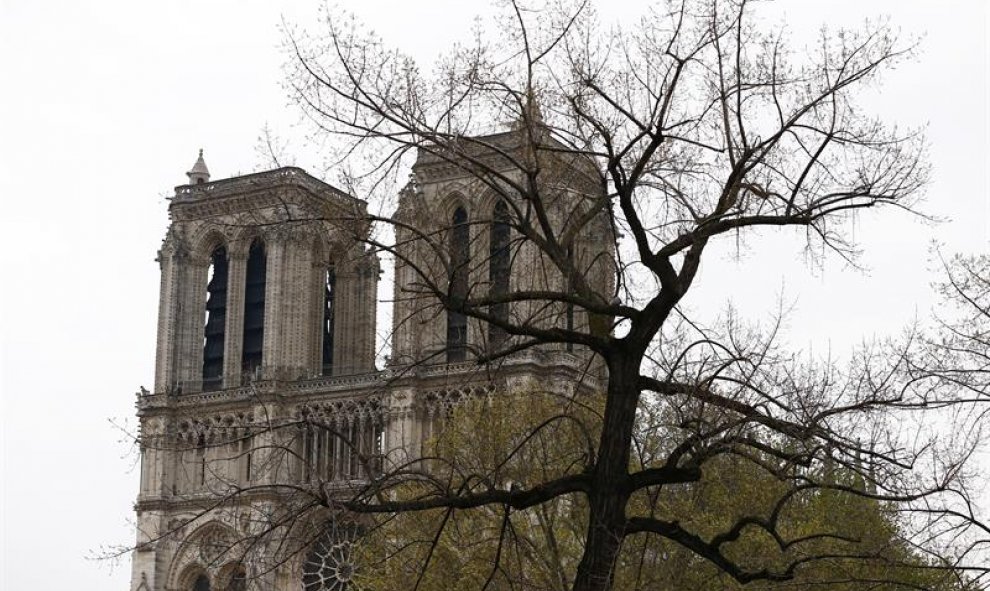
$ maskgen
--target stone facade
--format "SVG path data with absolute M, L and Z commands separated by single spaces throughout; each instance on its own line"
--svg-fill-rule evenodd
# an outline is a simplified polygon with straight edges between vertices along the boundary
M 482 362 L 496 332 L 476 321 L 465 322 L 466 332 L 457 334 L 442 304 L 422 286 L 425 277 L 447 282 L 453 274 L 445 255 L 456 214 L 466 216 L 464 236 L 474 262 L 491 259 L 497 199 L 464 172 L 437 159 L 422 155 L 414 167 L 414 180 L 401 194 L 396 215 L 396 275 L 390 361 L 376 369 L 376 306 L 379 265 L 365 203 L 297 169 L 287 168 L 211 182 L 201 154 L 187 184 L 177 187 L 169 208 L 171 223 L 158 257 L 162 272 L 154 391 L 138 393 L 142 460 L 131 590 L 202 591 L 208 589 L 303 590 L 344 589 L 352 566 L 347 561 L 347 541 L 357 534 L 348 520 L 327 517 L 325 509 L 311 506 L 310 489 L 345 496 L 377 473 L 418 458 L 437 417 L 463 398 L 548 385 L 561 391 L 596 387 L 586 354 L 563 347 L 540 346 L 500 359 L 496 365 Z M 511 290 L 563 287 L 564 281 L 529 243 L 515 240 L 504 248 L 511 254 L 511 273 L 502 280 L 485 264 L 467 265 L 464 277 L 470 290 L 490 290 L 495 283 Z M 572 253 L 605 302 L 611 298 L 613 272 L 609 266 L 611 235 L 606 223 L 595 219 Z M 555 225 L 582 211 L 582 198 L 598 190 L 586 163 L 561 161 L 558 200 L 549 207 Z M 517 322 L 586 328 L 591 320 L 564 306 L 511 305 L 498 312 Z M 514 151 L 512 132 L 488 138 L 505 149 Z M 464 340 L 456 358 L 449 353 L 451 333 Z

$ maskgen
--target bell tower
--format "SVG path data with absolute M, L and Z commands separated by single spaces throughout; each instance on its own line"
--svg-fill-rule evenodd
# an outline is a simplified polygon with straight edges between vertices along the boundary
M 601 324 L 607 333 L 611 320 L 592 317 L 577 307 L 538 294 L 530 299 L 509 296 L 522 292 L 567 294 L 572 288 L 558 266 L 524 234 L 538 235 L 545 231 L 541 224 L 546 223 L 558 237 L 573 233 L 566 246 L 568 260 L 602 305 L 615 298 L 613 255 L 613 231 L 608 217 L 601 208 L 603 189 L 593 162 L 549 137 L 540 138 L 540 206 L 546 221 L 538 222 L 530 204 L 505 182 L 491 180 L 500 177 L 526 185 L 523 164 L 536 148 L 521 126 L 508 131 L 473 138 L 449 154 L 419 151 L 407 186 L 400 192 L 396 220 L 396 264 L 391 365 L 474 363 L 478 359 L 492 358 L 520 343 L 501 327 L 444 307 L 437 293 L 442 293 L 452 302 L 491 298 L 492 304 L 476 305 L 476 311 L 514 325 L 542 329 L 588 330 L 589 324 Z M 575 346 L 539 344 L 531 349 L 576 351 Z M 488 172 L 473 171 L 474 162 L 482 162 Z M 532 119 L 539 121 L 538 109 Z
M 364 203 L 292 167 L 212 182 L 201 152 L 189 174 L 190 184 L 177 187 L 169 209 L 172 222 L 159 255 L 162 276 L 159 313 L 155 392 L 183 394 L 237 387 L 259 377 L 284 379 L 366 372 L 374 369 L 374 303 L 378 271 L 377 260 L 366 253 L 362 240 L 369 229 Z
M 368 469 L 354 458 L 374 456 L 381 445 L 381 405 L 360 392 L 346 411 L 331 415 L 335 424 L 349 433 L 352 454 L 329 456 L 328 437 L 297 428 L 323 409 L 322 400 L 335 397 L 326 384 L 375 381 L 375 307 L 380 263 L 365 243 L 370 229 L 365 203 L 293 166 L 221 180 L 212 180 L 201 149 L 184 185 L 177 186 L 169 206 L 170 225 L 158 256 L 161 279 L 154 391 L 139 393 L 141 484 L 136 506 L 138 530 L 131 589 L 241 589 L 246 576 L 262 588 L 296 588 L 276 578 L 285 575 L 251 562 L 235 545 L 259 522 L 265 506 L 251 491 L 264 487 L 277 491 L 282 482 L 309 484 L 320 465 L 339 480 L 367 477 Z M 211 499 L 224 498 L 228 501 L 211 509 Z M 313 456 L 311 464 L 299 458 Z

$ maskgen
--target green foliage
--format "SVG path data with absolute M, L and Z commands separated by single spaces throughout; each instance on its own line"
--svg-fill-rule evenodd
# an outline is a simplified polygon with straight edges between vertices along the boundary
M 463 589 L 502 588 L 567 590 L 580 557 L 587 513 L 584 497 L 567 494 L 535 507 L 517 511 L 494 504 L 466 510 L 439 509 L 390 515 L 369 532 L 358 549 L 363 569 L 359 583 L 368 589 L 412 589 L 416 584 L 420 590 Z M 397 499 L 426 498 L 447 490 L 469 493 L 533 486 L 564 474 L 581 472 L 597 440 L 600 419 L 597 400 L 580 402 L 546 394 L 532 392 L 513 396 L 495 395 L 462 403 L 434 426 L 435 435 L 428 445 L 430 475 L 437 481 L 423 482 L 409 481 L 393 493 Z
M 616 589 L 696 590 L 723 589 L 828 589 L 833 591 L 915 589 L 951 590 L 964 588 L 950 570 L 930 564 L 900 541 L 896 517 L 885 505 L 867 497 L 827 488 L 812 488 L 795 493 L 793 483 L 780 480 L 747 459 L 725 456 L 707 464 L 700 482 L 668 487 L 633 500 L 634 511 L 676 522 L 706 540 L 727 531 L 742 517 L 768 519 L 778 509 L 777 539 L 756 524 L 743 528 L 737 540 L 727 543 L 725 553 L 738 564 L 751 571 L 766 569 L 780 573 L 792 568 L 793 578 L 783 582 L 754 582 L 743 586 L 716 566 L 682 546 L 658 536 L 636 535 L 626 539 L 616 578 Z M 833 484 L 862 488 L 861 480 L 842 473 L 831 476 Z
M 762 528 L 750 525 L 724 547 L 727 555 L 747 569 L 785 571 L 796 562 L 790 581 L 740 584 L 709 561 L 686 548 L 652 533 L 627 536 L 616 565 L 615 588 L 626 590 L 795 589 L 847 591 L 858 590 L 932 589 L 942 591 L 966 589 L 951 571 L 929 563 L 899 540 L 897 520 L 886 506 L 867 497 L 822 487 L 796 492 L 794 481 L 782 480 L 745 457 L 720 456 L 706 465 L 699 482 L 646 489 L 631 498 L 626 514 L 674 521 L 705 540 L 727 531 L 742 517 L 768 518 L 777 510 L 780 539 L 794 542 L 784 548 Z M 567 591 L 581 558 L 588 517 L 587 502 L 582 494 L 569 494 L 521 511 L 495 504 L 469 509 L 441 509 L 393 514 L 381 519 L 358 546 L 359 562 L 364 566 L 357 581 L 360 589 L 418 589 L 423 591 L 463 589 Z M 466 494 L 515 487 L 528 488 L 566 474 L 581 473 L 600 430 L 600 398 L 590 396 L 582 402 L 529 392 L 512 395 L 499 394 L 463 403 L 435 426 L 429 470 L 433 479 L 411 480 L 392 492 L 394 499 L 426 499 L 450 490 Z M 825 481 L 845 487 L 864 489 L 860 478 L 831 469 Z M 641 457 L 652 457 L 648 446 L 663 446 L 662 432 L 642 433 L 639 439 Z

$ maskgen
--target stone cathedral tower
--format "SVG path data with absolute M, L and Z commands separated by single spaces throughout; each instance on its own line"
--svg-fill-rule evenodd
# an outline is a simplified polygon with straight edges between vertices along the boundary
M 379 261 L 367 244 L 371 229 L 364 202 L 291 166 L 212 182 L 201 151 L 185 185 L 177 187 L 169 208 L 171 223 L 159 254 L 161 285 L 154 391 L 137 394 L 142 461 L 131 591 L 207 591 L 214 590 L 339 591 L 346 588 L 354 567 L 349 561 L 348 542 L 356 533 L 354 521 L 331 516 L 314 504 L 312 492 L 344 496 L 382 471 L 418 457 L 438 415 L 465 397 L 551 382 L 558 390 L 593 386 L 586 355 L 560 347 L 541 347 L 506 357 L 494 371 L 474 359 L 508 336 L 441 309 L 416 290 L 419 282 L 406 263 L 397 265 L 390 360 L 385 368 L 376 368 L 376 307 Z M 445 240 L 455 257 L 490 259 L 486 266 L 454 275 L 452 290 L 476 284 L 504 292 L 562 280 L 548 275 L 537 252 L 510 252 L 505 204 L 478 189 L 463 172 L 423 155 L 413 168 L 414 180 L 401 195 L 396 219 L 429 235 L 439 223 L 453 222 Z M 611 248 L 608 227 L 597 222 L 577 245 L 574 257 L 584 260 L 604 299 L 610 297 L 613 273 L 593 256 Z M 538 318 L 529 309 L 505 306 L 493 310 L 504 317 L 531 316 L 544 323 L 586 327 L 590 320 L 564 307 Z M 411 237 L 399 235 L 401 260 L 435 265 Z M 572 201 L 593 188 L 576 183 L 561 194 Z M 512 142 L 512 132 L 491 137 L 491 142 Z M 257 541 L 276 531 L 278 543 Z

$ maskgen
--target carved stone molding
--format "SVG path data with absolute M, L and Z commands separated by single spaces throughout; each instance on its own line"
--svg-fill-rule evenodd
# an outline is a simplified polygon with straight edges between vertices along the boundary
M 237 440 L 250 435 L 259 428 L 252 412 L 238 412 L 234 413 L 217 414 L 207 417 L 176 419 L 174 428 L 173 437 L 176 442 L 189 445 L 196 445 L 200 443 L 210 444 Z
M 346 425 L 354 424 L 358 425 L 381 424 L 385 422 L 386 410 L 379 396 L 373 395 L 368 397 L 359 399 L 348 399 L 300 404 L 295 409 L 293 414 L 298 420 L 340 427 Z
M 429 417 L 442 416 L 448 414 L 456 407 L 468 401 L 490 396 L 495 392 L 496 388 L 493 383 L 481 383 L 477 384 L 468 384 L 458 387 L 439 389 L 424 392 L 421 396 L 423 406 Z

